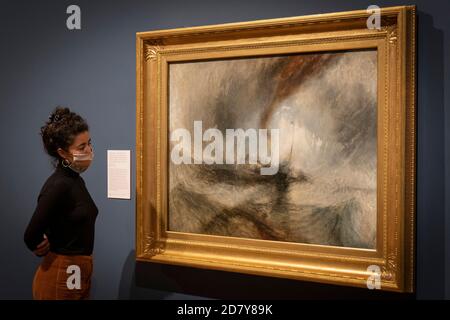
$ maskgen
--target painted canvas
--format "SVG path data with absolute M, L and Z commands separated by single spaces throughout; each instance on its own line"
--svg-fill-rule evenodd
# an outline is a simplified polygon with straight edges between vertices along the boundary
M 376 249 L 377 217 L 377 50 L 357 50 L 295 54 L 169 63 L 169 154 L 181 154 L 185 162 L 175 161 L 169 156 L 168 225 L 169 231 L 335 246 Z M 261 174 L 261 158 L 252 156 L 262 149 L 250 147 L 251 133 L 259 137 L 261 132 L 267 134 L 267 153 L 273 161 L 277 152 L 277 165 L 271 174 Z M 237 149 L 240 142 L 245 151 L 242 158 L 234 163 L 226 161 L 230 146 Z M 241 143 L 237 138 L 228 140 L 227 134 L 232 129 L 249 133 Z M 199 142 L 203 151 L 188 149 Z M 180 128 L 190 134 L 185 136 L 175 134 Z M 184 142 L 184 148 L 180 148 L 181 138 L 190 140 Z M 208 136 L 207 130 L 221 134 Z M 275 128 L 279 135 L 268 135 Z M 216 148 L 210 149 L 214 140 Z M 278 141 L 275 149 L 274 136 Z

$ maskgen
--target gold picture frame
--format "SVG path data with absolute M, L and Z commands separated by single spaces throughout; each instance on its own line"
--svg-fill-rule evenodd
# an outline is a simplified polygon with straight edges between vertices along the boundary
M 136 115 L 136 260 L 293 279 L 362 287 L 367 287 L 367 282 L 374 274 L 370 266 L 379 267 L 380 288 L 385 291 L 414 292 L 416 130 L 415 91 L 416 35 L 414 6 L 381 8 L 380 28 L 367 28 L 367 21 L 371 13 L 365 10 L 216 25 L 136 33 L 137 110 Z M 169 159 L 168 112 L 168 64 L 174 62 L 262 56 L 284 54 L 369 49 L 377 49 L 377 109 L 376 224 L 376 248 L 370 249 L 275 241 L 168 231 L 168 163 Z

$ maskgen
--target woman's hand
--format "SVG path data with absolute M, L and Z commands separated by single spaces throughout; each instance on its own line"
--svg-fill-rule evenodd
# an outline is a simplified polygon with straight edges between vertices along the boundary
M 50 244 L 48 240 L 46 235 L 44 233 L 44 239 L 37 247 L 33 252 L 36 256 L 40 257 L 45 256 L 48 252 L 50 248 Z

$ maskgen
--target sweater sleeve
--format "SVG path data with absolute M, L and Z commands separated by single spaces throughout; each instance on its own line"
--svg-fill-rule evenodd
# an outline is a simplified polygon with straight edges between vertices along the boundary
M 44 239 L 44 234 L 49 225 L 56 208 L 63 198 L 67 195 L 68 187 L 64 181 L 54 181 L 53 183 L 43 190 L 41 192 L 38 197 L 38 203 L 24 234 L 24 241 L 28 248 L 32 251 L 36 250 L 37 245 L 41 243 Z

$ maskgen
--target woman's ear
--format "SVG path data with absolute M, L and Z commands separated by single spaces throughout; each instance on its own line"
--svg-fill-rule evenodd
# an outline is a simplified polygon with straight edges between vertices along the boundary
M 67 159 L 69 158 L 66 151 L 65 152 L 62 148 L 58 148 L 57 151 L 58 155 L 63 159 Z

